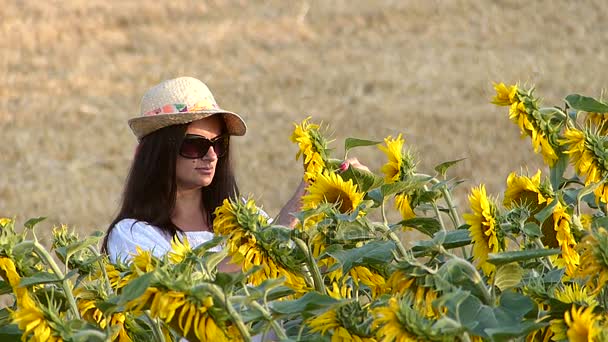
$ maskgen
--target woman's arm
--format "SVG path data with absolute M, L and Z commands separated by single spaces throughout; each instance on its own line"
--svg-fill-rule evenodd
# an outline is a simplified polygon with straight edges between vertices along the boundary
M 302 203 L 301 198 L 305 193 L 306 189 L 306 182 L 302 180 L 298 187 L 292 196 L 284 206 L 281 210 L 275 221 L 277 224 L 289 227 L 294 227 L 297 221 L 293 214 L 300 211 L 302 207 Z

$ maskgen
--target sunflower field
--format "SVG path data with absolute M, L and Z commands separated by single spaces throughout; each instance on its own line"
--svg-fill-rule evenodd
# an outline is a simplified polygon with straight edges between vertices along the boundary
M 241 201 L 226 200 L 215 212 L 215 239 L 193 249 L 187 240 L 173 239 L 171 252 L 160 259 L 141 249 L 126 262 L 111 263 L 97 248 L 103 232 L 82 239 L 65 226 L 54 228 L 52 246 L 46 249 L 36 237 L 37 218 L 25 222 L 23 229 L 15 229 L 15 219 L 0 218 L 0 294 L 11 297 L 11 305 L 0 310 L 0 340 L 8 341 L 390 341 L 608 341 L 608 103 L 578 94 L 566 96 L 563 106 L 543 107 L 532 89 L 499 83 L 492 104 L 508 107 L 509 117 L 544 160 L 548 170 L 510 173 L 501 201 L 487 193 L 483 183 L 470 190 L 468 209 L 455 206 L 451 191 L 463 182 L 448 176 L 448 171 L 458 160 L 438 164 L 430 175 L 417 171 L 417 161 L 401 135 L 377 141 L 349 138 L 344 141 L 344 156 L 334 157 L 324 130 L 309 118 L 296 125 L 291 140 L 298 145 L 308 189 L 294 229 L 275 224 L 260 212 L 252 198 Z M 388 159 L 377 174 L 341 163 L 353 148 L 375 148 Z M 227 257 L 243 269 L 238 273 L 220 273 L 216 266 Z M 217 245 L 223 246 L 220 253 L 211 251 Z M 404 241 L 410 235 L 424 239 Z

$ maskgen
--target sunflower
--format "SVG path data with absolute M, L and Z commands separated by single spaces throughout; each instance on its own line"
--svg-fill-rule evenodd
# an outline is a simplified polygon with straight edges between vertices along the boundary
M 504 195 L 503 203 L 507 208 L 511 208 L 517 205 L 523 205 L 529 207 L 531 210 L 531 217 L 540 210 L 542 204 L 546 203 L 549 196 L 550 195 L 546 189 L 546 186 L 541 185 L 541 172 L 539 169 L 536 174 L 531 178 L 527 176 L 518 176 L 514 171 L 507 177 L 507 188 Z
M 580 262 L 580 257 L 578 253 L 575 249 L 577 243 L 573 235 L 570 227 L 572 221 L 571 216 L 568 212 L 568 207 L 563 206 L 558 199 L 552 214 L 543 222 L 541 227 L 543 236 L 541 240 L 546 247 L 561 249 L 561 255 L 555 260 L 558 266 L 566 268 L 566 274 L 573 275 Z
M 477 261 L 479 266 L 486 275 L 490 275 L 495 270 L 495 266 L 486 262 L 489 253 L 495 253 L 502 249 L 498 237 L 498 210 L 496 205 L 486 194 L 486 190 L 484 184 L 478 187 L 473 189 L 469 199 L 471 208 L 474 212 L 471 214 L 464 214 L 463 216 L 467 224 L 470 225 L 469 231 L 473 242 L 473 256 Z
M 109 263 L 105 263 L 105 267 L 106 273 L 110 282 L 111 287 L 116 290 L 121 289 L 127 285 L 131 280 L 137 277 L 137 273 L 129 273 L 126 275 L 123 273 L 128 270 L 120 268 L 120 265 L 116 265 Z M 103 277 L 100 270 L 96 277 L 97 279 Z
M 152 254 L 150 250 L 144 250 L 137 246 L 136 247 L 136 253 L 133 254 L 131 269 L 134 273 L 147 273 L 153 271 L 158 265 L 158 260 Z
M 355 301 L 346 304 L 342 306 L 333 308 L 320 315 L 308 320 L 307 323 L 310 327 L 312 332 L 319 332 L 323 335 L 330 333 L 332 342 L 352 341 L 363 342 L 375 342 L 376 340 L 373 336 L 369 322 L 370 315 L 370 311 L 362 308 L 359 302 Z
M 599 333 L 599 328 L 595 325 L 599 318 L 593 313 L 594 307 L 579 307 L 577 310 L 574 306 L 570 312 L 567 311 L 564 316 L 564 320 L 568 328 L 567 331 L 567 337 L 569 341 L 578 342 L 582 342 L 593 341 Z
M 2 278 L 10 284 L 16 297 L 17 302 L 22 301 L 25 296 L 27 296 L 27 288 L 19 286 L 20 280 L 21 282 L 21 277 L 18 273 L 16 267 L 14 263 L 10 258 L 4 257 L 0 257 L 0 274 Z
M 492 103 L 503 106 L 509 106 L 509 118 L 519 127 L 522 137 L 527 136 L 531 137 L 533 148 L 536 153 L 540 152 L 544 160 L 549 166 L 553 166 L 558 159 L 555 149 L 558 145 L 553 142 L 556 140 L 556 133 L 559 127 L 555 127 L 554 123 L 544 117 L 539 110 L 538 100 L 533 97 L 531 92 L 526 92 L 516 86 L 505 86 L 503 83 L 497 84 L 495 82 L 494 86 L 497 92 L 496 96 L 493 98 Z M 559 123 L 558 126 L 563 123 Z
M 97 307 L 95 298 L 91 297 L 92 293 L 85 291 L 78 291 L 77 306 L 82 318 L 90 322 L 97 324 L 100 328 L 104 329 L 108 326 L 113 327 L 113 333 L 109 341 L 127 342 L 131 342 L 132 340 L 128 334 L 125 327 L 126 315 L 122 312 L 113 313 L 109 318 L 104 316 L 102 311 Z
M 596 298 L 591 295 L 588 291 L 588 288 L 585 286 L 581 286 L 575 282 L 571 284 L 565 285 L 561 288 L 556 288 L 554 292 L 555 298 L 564 303 L 581 305 L 588 306 L 596 306 L 599 304 Z
M 400 133 L 397 138 L 393 139 L 391 135 L 384 139 L 386 146 L 378 145 L 378 148 L 386 154 L 388 161 L 381 169 L 385 176 L 385 183 L 389 184 L 397 181 L 401 180 L 402 176 L 403 168 L 403 150 L 404 140 Z
M 592 151 L 587 148 L 586 139 L 586 135 L 584 131 L 573 128 L 568 128 L 564 134 L 564 139 L 559 140 L 560 144 L 570 146 L 564 153 L 570 155 L 571 162 L 574 166 L 577 173 L 582 176 L 587 176 L 589 168 L 594 167 L 594 155 Z
M 444 340 L 446 339 L 432 331 L 432 324 L 411 307 L 411 302 L 405 298 L 399 299 L 395 297 L 391 297 L 388 301 L 388 306 L 379 306 L 373 309 L 372 312 L 374 319 L 372 326 L 379 341 L 394 341 L 399 342 Z
M 310 181 L 315 179 L 317 175 L 321 173 L 326 167 L 325 161 L 327 153 L 327 143 L 323 137 L 319 134 L 319 125 L 309 123 L 310 117 L 308 117 L 299 124 L 295 124 L 295 128 L 293 133 L 290 138 L 292 142 L 297 143 L 299 147 L 299 150 L 296 156 L 296 160 L 298 160 L 300 156 L 303 156 L 304 167 L 305 171 L 304 176 L 304 181 Z
M 374 270 L 364 266 L 354 266 L 349 270 L 347 274 L 343 274 L 342 267 L 332 272 L 327 275 L 329 282 L 339 284 L 339 286 L 344 286 L 350 278 L 352 280 L 353 284 L 358 287 L 360 283 L 370 288 L 372 298 L 376 298 L 384 289 L 386 281 L 383 276 Z M 321 260 L 326 262 L 319 264 L 328 268 L 332 266 L 335 261 L 328 259 Z
M 303 206 L 303 210 L 313 209 L 318 207 L 320 204 L 325 203 L 335 204 L 338 210 L 342 213 L 350 213 L 354 211 L 363 200 L 364 194 L 358 191 L 357 186 L 352 180 L 344 181 L 340 175 L 332 172 L 325 172 L 319 175 L 308 188 L 308 193 L 302 197 Z
M 221 342 L 236 341 L 242 341 L 242 336 L 233 324 L 229 324 L 223 329 L 214 318 L 210 314 L 210 310 L 213 306 L 213 301 L 210 296 L 200 302 L 188 300 L 175 312 L 179 311 L 178 315 L 172 316 L 172 321 L 165 321 L 175 329 L 181 332 L 181 334 L 189 340 Z
M 23 332 L 21 340 L 23 341 L 42 342 L 47 342 L 64 341 L 61 337 L 56 335 L 49 321 L 48 315 L 38 306 L 37 302 L 30 297 L 28 293 L 25 293 L 21 300 L 17 302 L 17 310 L 11 313 L 12 320 Z
M 411 203 L 410 195 L 404 193 L 400 193 L 395 196 L 395 206 L 398 210 L 404 220 L 415 218 L 416 216 L 412 208 Z
M 604 161 L 606 153 L 605 141 L 606 137 L 593 132 L 589 130 L 582 131 L 574 129 L 568 129 L 564 135 L 566 138 L 559 140 L 560 144 L 568 147 L 565 153 L 570 155 L 570 162 L 573 164 L 578 175 L 584 178 L 586 186 L 596 183 L 601 183 L 594 191 L 597 202 L 601 201 L 608 204 L 608 186 L 604 180 L 607 171 L 604 166 Z
M 506 86 L 503 82 L 499 83 L 494 83 L 494 87 L 496 91 L 496 96 L 492 99 L 491 103 L 495 104 L 499 106 L 509 106 L 515 102 L 518 101 L 517 94 L 518 89 L 517 85 Z
M 598 131 L 601 135 L 605 135 L 608 131 L 608 123 L 607 125 L 608 117 L 608 113 L 607 113 L 588 112 L 585 118 L 585 122 L 596 127 Z
M 385 292 L 392 295 L 402 295 L 409 294 L 413 295 L 413 304 L 415 309 L 424 316 L 430 318 L 439 318 L 439 311 L 434 308 L 432 304 L 438 297 L 437 291 L 430 287 L 424 286 L 424 278 L 419 278 L 407 275 L 401 270 L 394 271 L 386 282 Z
M 172 250 L 168 253 L 169 261 L 175 264 L 182 262 L 188 253 L 192 251 L 188 240 L 185 235 L 180 238 L 175 234 L 171 242 Z
M 592 293 L 597 293 L 603 289 L 608 281 L 608 233 L 604 228 L 601 228 L 585 237 L 577 247 L 581 254 L 580 265 L 577 271 L 577 275 L 582 278 L 588 277 L 587 286 L 594 291 Z
M 216 217 L 213 224 L 216 234 L 227 236 L 226 246 L 227 244 L 228 254 L 231 258 L 231 263 L 240 264 L 244 273 L 258 266 L 262 266 L 259 270 L 251 274 L 247 280 L 255 287 L 268 279 L 286 277 L 285 285 L 293 289 L 298 293 L 304 292 L 308 288 L 304 278 L 288 270 L 279 262 L 271 256 L 271 251 L 266 250 L 263 243 L 258 238 L 255 233 L 267 225 L 267 219 L 261 215 L 253 200 L 249 199 L 244 204 L 226 199 L 222 206 L 218 207 L 215 212 Z

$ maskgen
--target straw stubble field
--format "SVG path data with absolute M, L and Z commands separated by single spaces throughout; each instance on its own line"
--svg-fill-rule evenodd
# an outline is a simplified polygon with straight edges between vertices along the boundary
M 337 143 L 348 136 L 376 139 L 401 133 L 420 158 L 419 170 L 429 172 L 440 162 L 466 157 L 450 174 L 465 181 L 455 193 L 462 210 L 466 210 L 468 189 L 483 181 L 491 193 L 500 194 L 509 173 L 523 166 L 534 171 L 541 166 L 541 157 L 532 153 L 529 140 L 520 140 L 516 126 L 508 121 L 506 109 L 491 106 L 492 81 L 533 83 L 547 105 L 561 104 L 561 99 L 573 91 L 596 97 L 606 85 L 608 58 L 608 11 L 602 1 L 373 1 L 176 1 L 171 2 L 74 0 L 65 2 L 7 1 L 0 9 L 0 127 L 0 216 L 16 216 L 20 220 L 35 216 L 48 216 L 45 227 L 64 222 L 84 233 L 105 228 L 117 210 L 122 187 L 136 143 L 125 122 L 138 113 L 139 99 L 146 88 L 164 79 L 190 74 L 207 82 L 221 106 L 243 114 L 250 129 L 245 137 L 237 138 L 236 168 L 241 191 L 253 194 L 269 213 L 276 214 L 300 180 L 301 165 L 293 159 L 297 148 L 288 141 L 294 123 L 309 115 L 328 126 Z M 385 155 L 373 148 L 363 148 L 354 153 L 372 169 L 379 170 Z M 336 144 L 336 157 L 342 153 L 342 146 Z

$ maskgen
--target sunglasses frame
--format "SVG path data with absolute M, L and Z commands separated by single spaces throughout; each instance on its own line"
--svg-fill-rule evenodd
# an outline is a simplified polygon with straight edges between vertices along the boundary
M 229 134 L 223 134 L 219 135 L 212 139 L 210 139 L 204 136 L 195 134 L 187 134 L 184 138 L 180 146 L 179 153 L 180 156 L 186 159 L 199 159 L 204 157 L 208 152 L 210 147 L 213 147 L 216 154 L 219 159 L 225 156 L 228 150 L 229 142 Z M 187 156 L 182 153 L 183 144 L 189 140 L 204 140 L 207 147 L 203 154 L 195 157 Z M 222 146 L 220 145 L 223 140 L 226 140 L 222 147 L 224 147 L 221 152 L 221 154 L 217 152 L 216 146 Z

